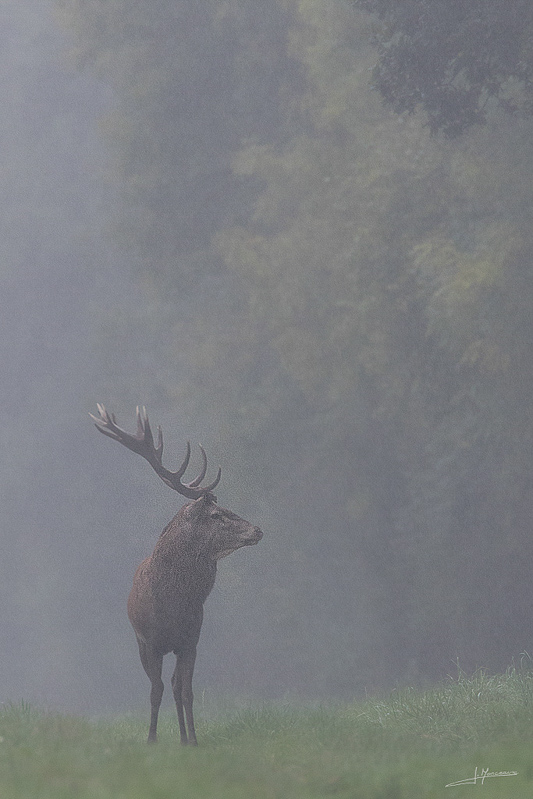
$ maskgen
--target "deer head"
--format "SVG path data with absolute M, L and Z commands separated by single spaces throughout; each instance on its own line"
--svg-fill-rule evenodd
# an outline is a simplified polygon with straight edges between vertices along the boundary
M 252 527 L 250 523 L 240 517 L 236 514 L 216 504 L 211 493 L 209 493 L 183 507 L 179 515 L 183 539 L 188 541 L 193 548 L 199 553 L 217 561 L 229 555 L 241 547 L 257 544 L 262 539 L 262 531 L 257 527 Z

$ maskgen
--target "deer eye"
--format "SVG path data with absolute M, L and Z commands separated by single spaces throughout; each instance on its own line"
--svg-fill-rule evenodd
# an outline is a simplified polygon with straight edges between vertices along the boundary
M 211 515 L 212 518 L 215 519 L 222 519 L 224 518 L 222 513 L 219 511 L 214 511 Z

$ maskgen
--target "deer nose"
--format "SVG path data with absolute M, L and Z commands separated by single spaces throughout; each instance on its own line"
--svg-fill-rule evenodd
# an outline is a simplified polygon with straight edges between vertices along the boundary
M 253 531 L 253 533 L 254 539 L 256 543 L 260 541 L 262 539 L 263 535 L 263 534 L 262 530 L 258 527 L 254 526 Z

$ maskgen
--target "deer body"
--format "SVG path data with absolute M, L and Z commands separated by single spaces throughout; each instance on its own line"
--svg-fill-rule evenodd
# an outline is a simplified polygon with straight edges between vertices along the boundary
M 202 448 L 204 462 L 201 474 L 189 484 L 181 484 L 181 478 L 188 464 L 190 449 L 189 444 L 185 461 L 177 472 L 169 472 L 161 465 L 162 435 L 160 430 L 158 446 L 154 446 L 147 415 L 137 412 L 138 430 L 136 437 L 128 434 L 116 425 L 115 418 L 99 406 L 100 418 L 93 417 L 99 430 L 145 457 L 167 484 L 194 500 L 184 505 L 162 532 L 151 556 L 145 559 L 136 571 L 128 601 L 128 616 L 136 634 L 141 662 L 151 682 L 151 719 L 148 742 L 157 741 L 157 721 L 164 688 L 161 676 L 164 655 L 173 652 L 176 656 L 176 665 L 171 682 L 178 715 L 181 744 L 196 744 L 193 710 L 192 680 L 198 642 L 203 619 L 203 604 L 213 587 L 216 575 L 217 561 L 241 547 L 256 544 L 262 537 L 262 531 L 230 511 L 219 506 L 212 491 L 220 478 L 220 469 L 216 481 L 206 488 L 199 487 L 206 471 L 207 461 Z

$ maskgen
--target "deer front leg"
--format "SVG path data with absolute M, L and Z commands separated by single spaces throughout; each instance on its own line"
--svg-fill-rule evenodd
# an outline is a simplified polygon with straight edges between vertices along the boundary
M 162 670 L 163 656 L 153 651 L 143 642 L 138 640 L 141 661 L 144 669 L 151 682 L 150 702 L 151 704 L 151 717 L 148 738 L 148 743 L 155 743 L 157 740 L 157 730 L 158 716 L 164 689 L 164 685 L 161 676 Z
M 182 745 L 190 744 L 196 746 L 197 742 L 193 714 L 193 701 L 192 680 L 196 656 L 196 648 L 184 653 L 176 654 L 176 666 L 171 680 L 174 698 L 176 705 L 180 730 L 180 740 Z M 185 718 L 187 723 L 187 731 L 185 725 Z
M 179 656 L 177 656 L 176 665 L 171 679 L 171 683 L 177 711 L 180 733 L 180 741 L 182 745 L 188 745 L 188 739 L 186 730 L 182 697 L 182 683 L 183 685 L 182 674 L 181 661 Z

